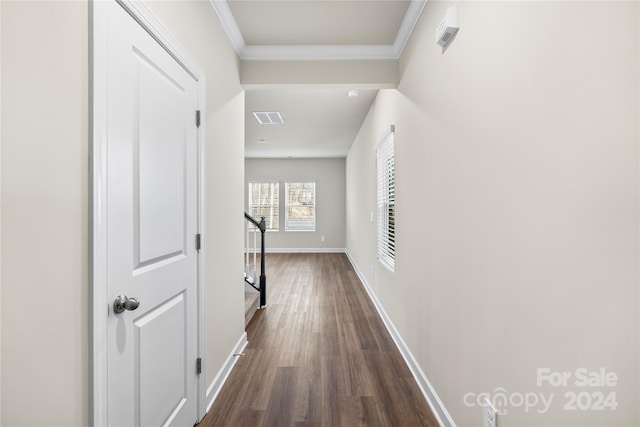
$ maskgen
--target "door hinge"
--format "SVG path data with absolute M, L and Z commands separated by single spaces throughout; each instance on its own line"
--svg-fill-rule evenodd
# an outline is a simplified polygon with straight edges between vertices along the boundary
M 202 360 L 201 358 L 197 358 L 196 363 L 196 368 L 197 374 L 201 374 L 202 372 Z
M 201 124 L 201 112 L 202 111 L 198 110 L 196 112 L 196 126 L 199 128 Z
M 200 251 L 201 249 L 201 234 L 199 233 L 197 234 L 196 235 L 196 250 Z

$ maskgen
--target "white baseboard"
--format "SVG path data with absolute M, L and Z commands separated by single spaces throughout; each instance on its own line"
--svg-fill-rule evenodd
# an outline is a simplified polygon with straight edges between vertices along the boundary
M 402 355 L 416 381 L 439 423 L 443 427 L 456 427 L 455 422 L 447 410 L 409 349 L 395 327 L 372 289 L 347 249 L 344 250 L 362 284 L 395 343 L 398 349 Z
M 216 376 L 207 390 L 206 399 L 206 412 L 209 412 L 215 400 L 228 377 L 232 369 L 235 365 L 238 359 L 236 355 L 242 353 L 242 352 L 248 343 L 246 331 L 242 335 L 221 369 Z
M 266 248 L 265 251 L 267 253 L 345 253 L 346 250 L 343 248 Z

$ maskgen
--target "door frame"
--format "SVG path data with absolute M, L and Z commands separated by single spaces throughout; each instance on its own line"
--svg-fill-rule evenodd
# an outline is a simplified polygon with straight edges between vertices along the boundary
M 89 121 L 89 209 L 90 213 L 89 228 L 89 313 L 90 317 L 89 342 L 89 424 L 95 426 L 106 426 L 108 421 L 107 316 L 111 309 L 107 283 L 107 208 L 106 201 L 107 167 L 106 160 L 107 138 L 107 102 L 108 98 L 107 77 L 108 7 L 115 3 L 119 5 L 169 53 L 196 81 L 197 90 L 197 108 L 205 118 L 205 73 L 140 0 L 89 0 Z M 206 380 L 204 288 L 204 257 L 206 249 L 203 245 L 201 250 L 197 252 L 197 339 L 198 356 L 202 361 L 202 372 L 197 379 L 197 416 L 199 422 L 205 415 Z M 197 130 L 197 162 L 198 166 L 197 177 L 197 221 L 198 233 L 204 235 L 205 180 L 204 175 L 205 119 Z

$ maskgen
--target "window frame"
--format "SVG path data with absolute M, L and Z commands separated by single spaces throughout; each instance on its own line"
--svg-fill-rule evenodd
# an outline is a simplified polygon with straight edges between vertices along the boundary
M 284 209 L 285 213 L 284 218 L 285 223 L 284 228 L 284 232 L 315 232 L 317 229 L 317 181 L 286 181 L 284 187 Z M 312 207 L 313 211 L 313 224 L 312 228 L 289 228 L 289 209 L 290 205 L 289 194 L 289 185 L 308 185 L 313 184 L 313 203 Z M 301 204 L 296 206 L 308 207 L 308 205 L 303 205 Z
M 265 181 L 263 182 L 248 182 L 248 213 L 255 219 L 259 221 L 260 217 L 256 218 L 253 212 L 253 208 L 257 206 L 259 208 L 275 208 L 276 214 L 273 221 L 277 228 L 269 228 L 269 222 L 265 216 L 267 224 L 266 232 L 280 232 L 280 181 Z M 254 205 L 252 202 L 253 195 L 252 188 L 253 185 L 263 185 L 265 184 L 275 186 L 275 190 L 273 192 L 277 199 L 275 203 Z M 249 223 L 249 228 L 254 227 L 253 224 Z M 271 217 L 274 217 L 272 213 Z

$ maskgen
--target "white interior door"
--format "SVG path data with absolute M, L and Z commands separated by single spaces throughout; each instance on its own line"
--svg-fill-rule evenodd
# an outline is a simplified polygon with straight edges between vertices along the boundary
M 114 2 L 108 6 L 107 109 L 106 173 L 107 294 L 110 304 L 107 322 L 108 425 L 113 426 L 191 426 L 198 421 L 198 386 L 196 364 L 198 353 L 198 259 L 196 247 L 198 227 L 198 131 L 195 118 L 197 106 L 197 82 L 160 44 L 119 5 Z M 135 299 L 128 302 L 122 313 L 116 313 L 113 303 L 120 294 Z

